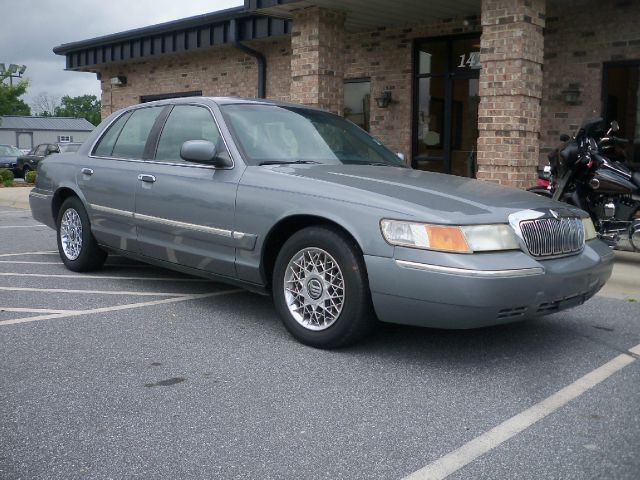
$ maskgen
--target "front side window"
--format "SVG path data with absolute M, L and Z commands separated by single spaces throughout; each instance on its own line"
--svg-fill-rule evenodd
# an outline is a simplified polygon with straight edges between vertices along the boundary
M 349 121 L 335 115 L 311 109 L 274 105 L 237 104 L 222 106 L 222 112 L 249 165 L 257 165 L 267 162 L 310 162 L 328 164 L 371 164 L 404 167 L 403 161 L 372 137 Z
M 134 111 L 126 122 L 116 141 L 113 149 L 112 156 L 117 158 L 140 159 L 143 157 L 145 147 L 148 137 L 157 117 L 164 107 L 154 107 L 150 108 L 142 108 Z
M 183 143 L 190 140 L 205 140 L 214 143 L 217 147 L 219 151 L 226 151 L 221 141 L 221 137 L 217 127 L 208 109 L 202 107 L 190 105 L 179 105 L 174 107 L 166 122 L 159 140 L 155 158 L 158 160 L 177 162 L 181 161 L 180 152 Z

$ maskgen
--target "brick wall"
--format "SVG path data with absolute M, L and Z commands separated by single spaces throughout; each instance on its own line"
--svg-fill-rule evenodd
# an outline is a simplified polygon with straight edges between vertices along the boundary
M 603 114 L 601 97 L 603 73 L 603 62 L 634 59 L 640 61 L 640 0 L 575 0 L 571 2 L 549 1 L 547 11 L 547 26 L 545 31 L 544 78 L 543 91 L 540 163 L 544 164 L 549 151 L 559 143 L 559 135 L 563 133 L 573 134 L 584 119 Z M 567 104 L 562 92 L 567 90 L 579 90 L 580 94 L 577 104 Z
M 545 23 L 545 0 L 484 0 L 482 4 L 482 22 L 480 91 L 478 157 L 478 178 L 524 188 L 533 184 L 538 157 L 542 87 L 543 28 Z
M 232 47 L 221 47 L 205 51 L 160 57 L 139 62 L 131 62 L 118 66 L 110 66 L 102 71 L 102 114 L 103 118 L 112 112 L 129 105 L 139 103 L 141 95 L 153 95 L 192 91 L 202 91 L 204 96 L 233 96 L 254 97 L 257 93 L 257 70 L 256 59 Z M 267 72 L 266 93 L 269 98 L 280 100 L 289 100 L 291 40 L 287 37 L 279 40 L 249 42 L 247 45 L 262 52 L 267 57 Z M 110 78 L 118 75 L 124 75 L 128 78 L 126 86 L 111 86 Z

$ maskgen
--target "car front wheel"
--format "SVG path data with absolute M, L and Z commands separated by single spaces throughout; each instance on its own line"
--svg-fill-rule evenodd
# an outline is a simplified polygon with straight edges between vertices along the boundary
M 69 197 L 63 203 L 60 209 L 57 220 L 57 240 L 60 256 L 67 269 L 78 272 L 86 272 L 100 268 L 106 260 L 107 253 L 99 247 L 91 231 L 88 215 L 81 201 L 76 197 Z
M 276 308 L 287 330 L 300 342 L 318 348 L 335 348 L 355 343 L 371 331 L 376 321 L 373 311 L 363 257 L 354 241 L 337 229 L 326 227 L 308 227 L 294 234 L 283 246 L 276 260 L 273 277 L 273 295 Z

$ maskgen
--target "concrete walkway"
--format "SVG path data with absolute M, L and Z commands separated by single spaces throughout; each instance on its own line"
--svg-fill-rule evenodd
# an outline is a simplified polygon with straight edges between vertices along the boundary
M 598 295 L 625 300 L 633 302 L 640 302 L 640 253 L 624 252 L 615 252 L 616 256 L 616 262 L 612 277 Z M 0 188 L 0 206 L 5 206 L 24 209 L 29 209 L 28 195 L 31 189 L 24 187 L 14 187 L 12 188 Z
M 0 188 L 0 206 L 5 206 L 24 209 L 29 209 L 29 193 L 32 188 L 22 187 L 8 187 L 6 188 Z

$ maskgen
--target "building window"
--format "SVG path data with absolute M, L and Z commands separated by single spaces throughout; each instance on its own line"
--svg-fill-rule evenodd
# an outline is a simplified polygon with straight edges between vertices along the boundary
M 344 117 L 351 121 L 365 130 L 369 132 L 370 104 L 370 78 L 347 80 L 344 86 Z
M 68 135 L 62 135 L 58 136 L 58 142 L 61 143 L 69 143 L 73 141 L 73 137 Z

